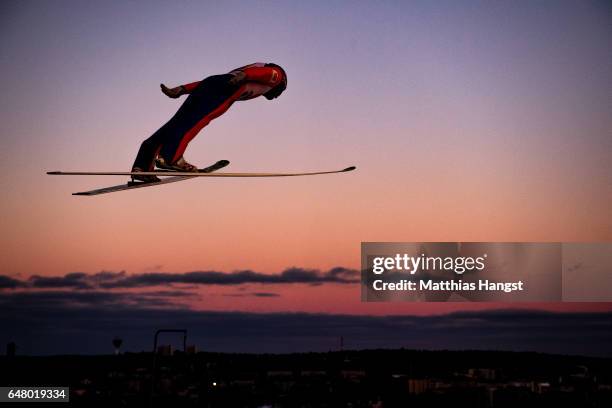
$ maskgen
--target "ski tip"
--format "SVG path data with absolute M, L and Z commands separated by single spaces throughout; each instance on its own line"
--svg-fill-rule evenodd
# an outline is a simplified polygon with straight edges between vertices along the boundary
M 50 171 L 45 174 L 50 175 L 59 175 L 63 173 L 60 171 Z
M 223 165 L 226 166 L 230 164 L 230 161 L 228 160 L 222 159 L 224 160 L 220 160 L 215 164 L 219 165 Z
M 342 170 L 342 172 L 347 172 L 352 171 L 356 169 L 356 166 L 352 166 L 348 167 Z
M 72 193 L 72 195 L 79 196 L 84 196 L 91 195 L 85 192 L 75 192 L 77 193 Z

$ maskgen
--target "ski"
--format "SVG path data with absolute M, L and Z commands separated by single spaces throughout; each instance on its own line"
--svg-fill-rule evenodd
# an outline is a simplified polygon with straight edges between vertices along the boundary
M 355 165 L 339 170 L 310 172 L 288 173 L 206 173 L 202 172 L 198 173 L 186 172 L 169 171 L 133 172 L 69 172 L 55 171 L 47 172 L 48 175 L 71 175 L 92 176 L 96 175 L 105 176 L 120 176 L 143 175 L 155 175 L 161 177 L 170 176 L 195 177 L 281 177 L 318 175 L 348 172 L 356 169 Z
M 48 175 L 115 175 L 120 176 L 143 175 L 154 175 L 165 178 L 158 182 L 130 182 L 124 184 L 88 191 L 73 193 L 75 195 L 90 196 L 127 190 L 162 185 L 199 177 L 280 177 L 303 176 L 319 175 L 349 172 L 355 170 L 356 166 L 351 166 L 340 170 L 309 172 L 287 173 L 214 173 L 215 171 L 227 166 L 230 162 L 226 160 L 222 160 L 206 168 L 200 169 L 197 173 L 191 172 L 165 171 L 135 172 L 67 172 L 57 171 L 47 172 Z
M 202 173 L 211 173 L 229 165 L 230 162 L 226 160 L 220 160 L 212 165 L 198 170 L 198 173 L 193 173 L 189 176 L 173 175 L 178 172 L 166 171 L 153 173 L 164 173 L 170 177 L 165 178 L 158 182 L 133 182 L 131 181 L 127 183 L 93 190 L 73 193 L 73 195 L 90 196 L 103 194 L 134 189 L 162 185 L 187 180 L 193 178 L 194 175 Z

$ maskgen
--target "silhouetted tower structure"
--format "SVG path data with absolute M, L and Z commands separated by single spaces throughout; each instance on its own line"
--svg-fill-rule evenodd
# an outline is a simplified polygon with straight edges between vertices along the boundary
M 112 341 L 112 343 L 115 349 L 115 355 L 119 355 L 120 351 L 120 348 L 123 342 L 121 338 L 115 337 Z
M 164 333 L 181 333 L 183 342 L 183 353 L 186 353 L 187 349 L 187 329 L 160 329 L 155 332 L 154 338 L 153 353 L 153 362 L 151 383 L 150 406 L 153 407 L 154 405 L 155 390 L 156 380 L 156 363 L 158 352 L 158 340 L 159 334 Z M 171 350 L 171 346 L 169 346 L 169 351 Z

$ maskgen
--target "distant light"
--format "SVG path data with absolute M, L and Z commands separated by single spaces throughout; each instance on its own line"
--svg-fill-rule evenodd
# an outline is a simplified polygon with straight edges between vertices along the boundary
M 214 382 L 211 384 L 215 387 L 218 385 L 216 384 L 218 383 Z

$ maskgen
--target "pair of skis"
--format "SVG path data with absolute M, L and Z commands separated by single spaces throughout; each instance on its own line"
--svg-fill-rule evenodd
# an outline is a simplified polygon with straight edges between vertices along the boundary
M 202 169 L 197 172 L 160 171 L 142 172 L 66 172 L 58 171 L 46 172 L 50 175 L 107 175 L 128 176 L 137 175 L 151 175 L 164 177 L 161 181 L 153 182 L 129 182 L 124 184 L 87 191 L 74 193 L 72 195 L 90 196 L 147 187 L 157 186 L 182 181 L 198 177 L 278 177 L 303 176 L 329 174 L 348 172 L 356 169 L 355 165 L 341 170 L 294 173 L 214 173 L 218 170 L 227 166 L 230 162 L 226 160 L 221 160 L 210 166 Z

